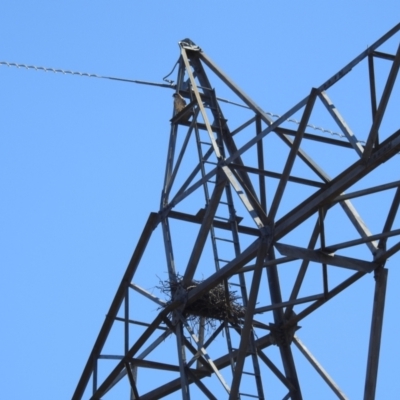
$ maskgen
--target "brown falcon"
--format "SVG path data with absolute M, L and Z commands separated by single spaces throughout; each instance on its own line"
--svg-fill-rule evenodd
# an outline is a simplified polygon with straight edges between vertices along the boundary
M 184 98 L 178 93 L 174 93 L 173 95 L 174 99 L 174 104 L 175 114 L 177 114 L 183 110 L 186 106 L 187 103 L 186 102 Z M 183 122 L 187 122 L 191 116 L 193 111 L 189 110 L 179 119 Z

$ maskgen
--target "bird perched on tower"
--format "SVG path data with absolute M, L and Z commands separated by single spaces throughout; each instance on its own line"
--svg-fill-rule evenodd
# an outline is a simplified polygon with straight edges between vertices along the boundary
M 174 104 L 175 114 L 177 114 L 183 110 L 186 106 L 187 104 L 184 98 L 178 93 L 174 93 L 173 95 L 174 99 Z M 187 122 L 193 114 L 192 110 L 188 110 L 187 112 L 183 114 L 181 118 L 179 120 L 183 122 Z
M 173 95 L 174 99 L 174 104 L 175 112 L 178 113 L 184 109 L 186 105 L 186 102 L 182 96 L 178 93 L 174 93 Z

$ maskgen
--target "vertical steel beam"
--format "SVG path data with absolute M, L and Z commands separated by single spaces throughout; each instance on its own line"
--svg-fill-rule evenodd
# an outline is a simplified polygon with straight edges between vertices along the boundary
M 324 221 L 326 213 L 325 209 L 321 208 L 320 207 L 318 214 L 318 218 L 320 234 L 320 238 L 321 250 L 324 251 L 325 247 L 325 230 Z M 327 264 L 323 262 L 322 266 L 323 280 L 323 292 L 325 296 L 327 295 L 328 291 L 328 277 Z
M 237 256 L 241 253 L 236 211 L 234 205 L 231 187 L 227 184 L 226 189 L 226 194 L 229 210 L 229 215 L 232 237 L 234 244 L 235 256 Z M 249 339 L 249 347 L 251 354 L 258 396 L 260 400 L 264 400 L 265 398 L 261 374 L 257 351 L 255 344 L 255 338 L 254 331 L 251 331 Z M 238 276 L 240 284 L 243 305 L 246 309 L 248 305 L 248 297 L 244 273 L 239 273 Z M 234 361 L 232 358 L 232 369 L 234 372 Z M 261 160 L 263 160 L 263 155 L 261 155 Z
M 265 175 L 260 174 L 259 177 L 259 195 L 260 203 L 262 208 L 265 213 L 267 208 L 266 189 Z M 258 141 L 257 146 L 258 168 L 261 170 L 265 170 L 264 162 L 264 158 L 263 141 Z M 261 119 L 258 115 L 256 118 L 256 135 L 260 134 L 262 130 Z
M 374 400 L 375 396 L 377 381 L 378 370 L 380 349 L 384 311 L 386 290 L 388 271 L 386 268 L 380 268 L 376 270 L 375 277 L 376 281 L 375 286 L 375 290 L 371 328 L 366 375 L 364 396 L 364 400 Z
M 168 199 L 167 197 L 170 189 L 171 181 L 171 177 L 173 169 L 176 143 L 178 127 L 176 124 L 171 124 L 171 128 L 169 144 L 167 154 L 167 158 L 165 172 L 164 185 L 161 198 L 161 210 L 167 203 Z M 178 80 L 177 85 L 178 91 L 181 86 L 183 82 L 185 72 L 183 64 L 182 57 L 179 61 Z
M 368 64 L 369 80 L 370 92 L 371 102 L 372 122 L 375 118 L 375 117 L 377 109 L 376 86 L 375 79 L 374 58 L 372 54 L 368 54 Z M 376 145 L 380 144 L 377 141 Z
M 199 111 L 200 110 L 196 109 L 193 116 L 193 121 L 187 133 L 184 141 L 182 145 L 181 150 L 174 165 L 173 170 L 168 180 L 168 185 L 164 190 L 165 196 L 165 200 L 167 200 L 170 192 L 171 190 L 177 174 L 179 170 L 180 165 L 184 155 L 195 124 L 196 120 Z
M 289 301 L 296 300 L 299 293 L 306 273 L 309 265 L 309 260 L 303 260 L 300 267 L 299 272 L 297 276 L 290 296 Z M 312 234 L 307 249 L 314 249 L 318 239 L 319 235 L 319 221 L 317 221 Z M 293 305 L 286 307 L 285 313 L 285 317 L 288 318 L 292 313 L 293 309 Z
M 125 366 L 126 372 L 127 373 L 131 388 L 131 399 L 132 399 L 136 400 L 140 398 L 138 392 L 136 384 L 136 378 L 134 375 L 136 375 L 136 367 L 134 367 L 135 369 L 135 374 L 134 374 L 132 370 L 131 365 L 129 362 L 125 362 Z
M 164 242 L 164 246 L 166 258 L 167 267 L 168 269 L 169 279 L 172 283 L 176 281 L 176 273 L 174 256 L 173 251 L 172 241 L 168 218 L 165 218 L 162 222 L 162 229 Z
M 93 363 L 92 381 L 92 394 L 94 394 L 95 393 L 97 389 L 98 377 L 98 359 L 96 358 Z
M 314 106 L 318 91 L 314 88 L 312 89 L 303 113 L 298 130 L 290 150 L 290 152 L 283 171 L 282 176 L 279 182 L 271 207 L 268 214 L 269 219 L 272 221 L 275 219 L 276 213 L 280 203 L 291 171 L 293 166 L 307 125 Z
M 392 228 L 393 223 L 397 213 L 400 203 L 400 187 L 397 189 L 391 206 L 382 232 L 383 233 L 389 232 Z M 379 249 L 386 249 L 387 237 L 380 239 L 378 246 Z
M 191 255 L 184 275 L 183 280 L 184 285 L 188 284 L 192 281 L 199 261 L 206 242 L 207 237 L 208 237 L 213 220 L 226 184 L 226 179 L 224 175 L 219 171 L 216 178 L 216 185 L 213 192 L 209 203 L 201 226 Z
M 198 339 L 199 341 L 197 346 L 198 350 L 199 352 L 200 350 L 200 349 L 204 347 L 205 329 L 206 320 L 204 317 L 200 317 L 199 320 L 199 335 Z M 198 369 L 201 368 L 201 363 L 198 359 L 197 363 L 197 367 Z
M 375 116 L 365 147 L 364 152 L 364 157 L 367 158 L 371 155 L 381 123 L 383 119 L 386 108 L 394 85 L 398 72 L 400 65 L 400 44 L 399 46 L 394 60 L 384 89 Z
M 186 351 L 184 342 L 183 337 L 183 327 L 181 322 L 179 321 L 176 326 L 176 331 L 177 345 L 179 364 L 180 374 L 181 386 L 182 396 L 182 400 L 190 400 L 189 382 L 186 371 Z
M 125 290 L 124 311 L 124 353 L 126 354 L 129 350 L 129 286 L 127 286 Z
M 285 372 L 287 378 L 295 388 L 295 389 L 291 391 L 291 396 L 292 400 L 301 400 L 303 399 L 295 365 L 290 345 L 279 346 L 279 348 Z
M 279 349 L 285 373 L 287 378 L 295 388 L 292 392 L 292 400 L 302 400 L 301 390 L 291 348 L 289 343 L 279 345 Z M 267 269 L 267 276 L 272 305 L 282 303 L 282 297 L 280 287 L 279 277 L 277 265 L 270 265 Z M 284 326 L 284 314 L 282 308 L 273 309 L 275 325 L 280 328 Z M 271 260 L 275 259 L 274 249 L 272 246 L 269 250 L 268 259 Z
M 265 239 L 260 241 L 260 245 L 258 251 L 256 263 L 256 267 L 254 271 L 246 312 L 244 324 L 241 333 L 241 337 L 237 356 L 235 365 L 235 369 L 230 393 L 229 400 L 237 400 L 239 395 L 239 390 L 245 359 L 249 344 L 250 335 L 252 328 L 254 311 L 258 295 L 259 289 L 263 268 L 263 266 L 269 246 Z
M 161 198 L 161 202 L 160 207 L 161 209 L 167 204 L 168 200 L 168 196 L 170 184 L 173 168 L 174 162 L 175 150 L 177 135 L 177 125 L 173 124 L 172 123 L 171 128 L 169 144 L 167 152 L 167 158 L 165 172 L 164 185 Z

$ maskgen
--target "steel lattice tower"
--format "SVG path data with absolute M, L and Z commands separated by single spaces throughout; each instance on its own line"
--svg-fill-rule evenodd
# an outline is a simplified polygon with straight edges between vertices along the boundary
M 302 399 L 302 387 L 293 351 L 300 351 L 323 378 L 339 399 L 346 399 L 345 395 L 300 340 L 301 332 L 299 324 L 307 325 L 307 317 L 363 278 L 375 279 L 371 327 L 367 360 L 364 399 L 374 399 L 376 386 L 387 277 L 386 260 L 400 249 L 396 216 L 400 202 L 399 162 L 400 140 L 399 126 L 392 126 L 385 120 L 392 107 L 396 79 L 400 63 L 399 24 L 286 113 L 274 120 L 224 74 L 206 54 L 189 39 L 181 40 L 175 91 L 186 99 L 186 106 L 179 112 L 173 111 L 164 184 L 159 211 L 150 215 L 96 341 L 73 397 L 77 400 L 92 390 L 92 399 L 106 398 L 125 381 L 127 399 L 159 399 L 174 393 L 175 398 L 221 398 L 211 387 L 218 386 L 229 399 L 252 397 L 262 399 Z M 348 78 L 359 65 L 365 65 L 365 100 L 369 107 L 362 116 L 364 143 L 357 138 L 328 94 Z M 214 318 L 210 327 L 204 316 L 189 320 L 189 308 L 217 288 L 223 288 L 226 298 L 235 289 L 241 307 L 245 309 L 240 321 L 228 317 Z M 310 132 L 309 122 L 318 119 L 340 131 L 343 138 Z M 381 224 L 370 229 L 361 217 L 367 208 L 376 209 Z M 161 282 L 176 283 L 178 288 L 165 298 L 156 291 Z M 390 201 L 377 207 L 373 196 L 385 192 Z M 144 369 L 153 373 L 154 379 L 143 384 L 139 376 Z M 221 97 L 234 98 L 241 108 L 228 103 Z M 377 63 L 384 63 L 388 73 L 380 74 Z M 271 392 L 273 378 L 282 389 Z M 359 213 L 354 205 L 360 198 L 364 202 Z M 397 48 L 394 52 L 385 51 L 394 40 Z M 299 119 L 295 131 L 291 122 L 295 117 Z M 340 214 L 342 228 L 334 224 Z M 323 162 L 334 167 L 327 173 Z M 276 356 L 269 356 L 273 348 Z

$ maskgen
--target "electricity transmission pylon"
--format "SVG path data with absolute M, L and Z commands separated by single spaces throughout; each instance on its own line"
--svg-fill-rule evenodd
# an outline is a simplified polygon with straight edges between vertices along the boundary
M 386 260 L 400 249 L 397 212 L 400 202 L 399 162 L 400 136 L 398 113 L 393 103 L 396 99 L 396 79 L 400 63 L 399 24 L 282 116 L 274 120 L 220 70 L 205 52 L 188 39 L 181 41 L 175 90 L 187 104 L 173 110 L 164 183 L 159 211 L 150 215 L 99 334 L 72 399 L 121 398 L 121 389 L 129 399 L 191 398 L 214 398 L 302 399 L 303 386 L 295 358 L 304 355 L 338 398 L 348 398 L 300 340 L 301 326 L 307 326 L 308 317 L 364 277 L 375 278 L 371 326 L 367 360 L 364 399 L 375 399 L 387 276 Z M 336 89 L 352 87 L 351 75 L 358 70 L 365 73 L 365 81 L 357 80 L 357 84 L 342 101 L 346 108 L 357 107 L 359 125 L 353 131 L 328 95 L 340 93 Z M 310 131 L 310 122 L 318 121 L 341 132 L 342 139 Z M 362 216 L 372 211 L 375 218 L 370 229 Z M 386 202 L 376 203 L 376 196 L 385 193 Z M 295 130 L 290 120 L 299 119 Z

